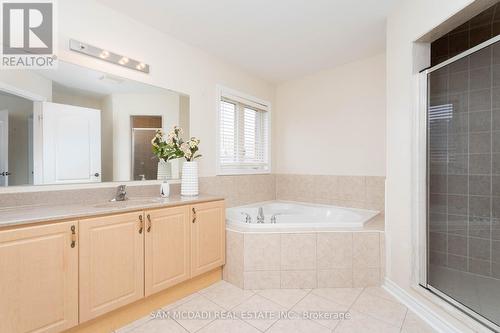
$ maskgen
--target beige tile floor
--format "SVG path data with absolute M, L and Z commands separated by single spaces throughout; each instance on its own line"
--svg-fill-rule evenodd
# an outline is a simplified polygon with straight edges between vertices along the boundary
M 277 333 L 281 332 L 292 333 L 354 332 L 387 333 L 395 332 L 414 333 L 434 332 L 435 331 L 380 287 L 360 288 L 293 289 L 255 290 L 243 290 L 223 280 L 209 287 L 154 312 L 152 316 L 145 317 L 118 330 L 114 333 L 175 333 L 179 332 L 222 333 L 255 333 L 264 332 Z M 314 317 L 318 314 L 349 313 L 350 319 L 333 318 L 329 319 Z M 166 315 L 176 313 L 197 318 L 172 318 Z M 280 312 L 291 314 L 289 318 L 279 317 Z M 221 319 L 220 314 L 234 314 Z M 308 318 L 303 317 L 304 312 L 310 314 Z

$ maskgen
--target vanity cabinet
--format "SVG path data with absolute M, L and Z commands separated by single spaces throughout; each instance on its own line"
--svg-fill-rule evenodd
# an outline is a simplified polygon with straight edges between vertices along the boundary
M 15 228 L 0 229 L 0 332 L 19 333 L 35 332 L 40 333 L 57 333 L 174 286 L 223 265 L 225 260 L 225 215 L 224 200 L 215 201 L 101 216 L 73 221 Z
M 80 272 L 80 306 L 79 310 L 81 323 L 144 297 L 144 238 L 145 226 L 143 212 L 133 212 L 80 220 L 79 246 L 80 250 L 79 262 Z
M 180 206 L 176 207 L 146 211 L 145 256 L 145 295 L 146 297 L 186 280 L 190 279 L 190 235 L 189 206 Z
M 53 333 L 62 331 L 78 324 L 78 246 L 77 241 L 78 221 L 71 221 L 37 226 L 32 226 L 0 231 L 0 332 L 19 333 L 29 332 L 46 333 Z
M 225 210 L 223 201 L 216 201 L 197 204 L 190 207 L 191 231 L 191 278 L 221 266 L 225 263 Z

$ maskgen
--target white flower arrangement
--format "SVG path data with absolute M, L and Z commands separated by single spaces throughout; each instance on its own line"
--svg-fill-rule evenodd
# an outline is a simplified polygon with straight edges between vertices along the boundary
M 151 141 L 152 145 L 152 150 L 155 156 L 164 161 L 171 161 L 171 160 L 184 157 L 188 161 L 192 161 L 202 156 L 203 155 L 197 154 L 199 148 L 200 140 L 194 137 L 190 138 L 188 141 L 184 141 L 181 136 L 183 133 L 183 129 L 175 125 L 166 137 L 162 130 L 157 130 L 155 135 Z

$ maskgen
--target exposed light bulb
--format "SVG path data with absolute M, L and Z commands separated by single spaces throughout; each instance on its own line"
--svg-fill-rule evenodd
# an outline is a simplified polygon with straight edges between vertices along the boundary
M 130 60 L 126 57 L 122 57 L 119 61 L 119 64 L 124 65 L 126 65 L 129 61 Z
M 135 67 L 139 70 L 143 70 L 144 69 L 146 65 L 144 63 L 140 63 Z
M 108 58 L 110 54 L 109 53 L 108 51 L 104 50 L 100 53 L 99 57 L 103 59 Z

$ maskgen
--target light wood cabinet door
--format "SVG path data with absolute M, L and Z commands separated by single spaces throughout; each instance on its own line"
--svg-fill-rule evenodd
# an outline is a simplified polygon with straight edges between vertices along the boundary
M 144 219 L 142 211 L 81 220 L 80 223 L 80 322 L 84 322 L 144 297 Z
M 191 232 L 191 277 L 199 275 L 215 268 L 221 266 L 225 263 L 225 212 L 224 201 L 211 202 L 203 203 L 190 206 Z
M 189 206 L 182 206 L 155 210 L 146 211 L 145 258 L 145 295 L 148 296 L 186 280 L 190 278 L 190 231 L 189 210 Z
M 78 230 L 78 221 L 68 222 L 0 231 L 0 332 L 18 333 L 31 332 L 43 333 L 60 332 L 78 324 L 78 248 L 76 242 L 76 238 Z M 74 227 L 74 236 L 72 236 L 72 227 Z M 73 239 L 75 244 L 71 246 Z

